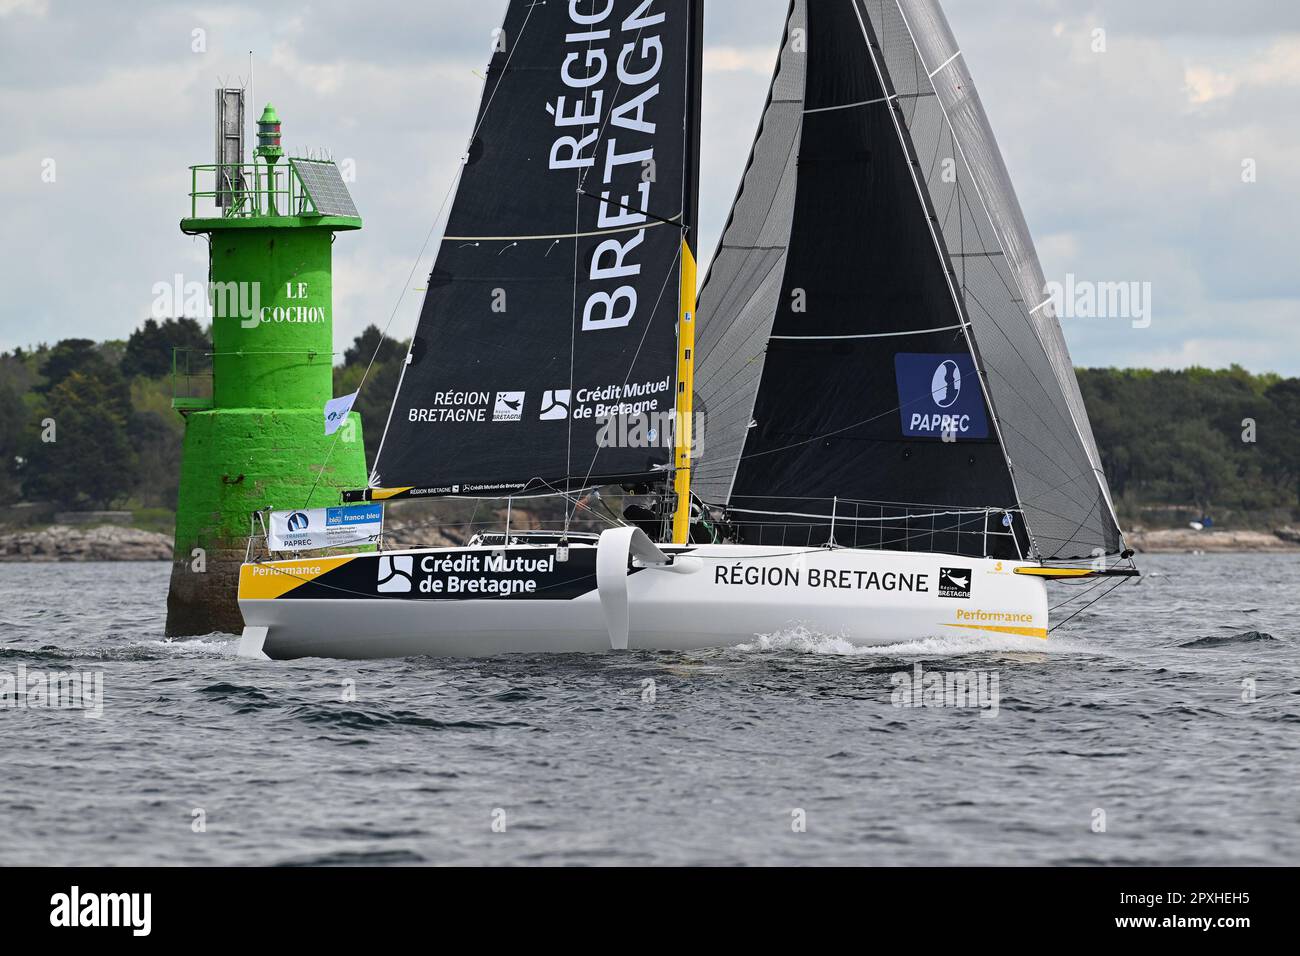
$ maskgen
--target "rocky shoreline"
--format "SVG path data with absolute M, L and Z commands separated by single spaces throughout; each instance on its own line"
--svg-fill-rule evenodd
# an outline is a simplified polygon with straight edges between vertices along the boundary
M 0 562 L 81 562 L 104 561 L 171 561 L 174 541 L 170 535 L 113 525 L 90 527 L 77 527 L 66 525 L 53 525 L 38 529 L 0 531 Z
M 1209 530 L 1197 531 L 1191 528 L 1154 530 L 1135 528 L 1126 533 L 1126 542 L 1139 553 L 1271 553 L 1300 552 L 1300 531 L 1289 528 L 1278 529 L 1272 532 L 1240 530 Z
M 111 525 L 92 527 L 53 525 L 45 528 L 21 530 L 0 530 L 0 562 L 171 561 L 173 549 L 172 536 L 156 532 Z M 1138 553 L 1277 553 L 1300 552 L 1300 529 L 1284 528 L 1271 532 L 1237 530 L 1149 529 L 1135 528 L 1127 533 L 1126 540 Z M 453 546 L 462 542 L 450 536 L 433 533 L 416 523 L 409 525 L 394 521 L 386 533 L 388 548 Z

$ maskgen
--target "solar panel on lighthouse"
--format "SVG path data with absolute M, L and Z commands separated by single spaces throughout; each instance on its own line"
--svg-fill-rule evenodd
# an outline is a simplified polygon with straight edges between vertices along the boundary
M 336 164 L 335 163 L 301 159 L 290 159 L 307 193 L 320 214 L 327 216 L 360 217 Z

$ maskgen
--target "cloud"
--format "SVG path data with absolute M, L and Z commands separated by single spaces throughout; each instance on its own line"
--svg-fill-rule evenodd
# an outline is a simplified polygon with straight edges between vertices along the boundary
M 177 273 L 204 279 L 206 245 L 176 229 L 188 209 L 189 165 L 212 161 L 212 87 L 247 76 L 249 49 L 256 50 L 256 106 L 275 101 L 291 149 L 325 148 L 357 165 L 352 190 L 366 227 L 335 246 L 337 345 L 369 323 L 384 323 L 406 286 L 422 286 L 430 255 L 418 255 L 454 173 L 474 119 L 493 30 L 500 25 L 506 3 L 465 0 L 372 4 L 361 11 L 348 0 L 294 0 L 270 6 L 241 0 L 60 5 L 23 0 L 0 0 L 0 197 L 7 223 L 0 235 L 0 349 L 68 336 L 125 337 L 148 313 L 151 285 Z M 1080 365 L 1230 363 L 1300 375 L 1300 273 L 1295 269 L 1293 227 L 1300 217 L 1294 170 L 1300 167 L 1300 4 L 1236 0 L 1229 18 L 1218 0 L 981 0 L 946 0 L 944 6 L 985 102 L 1049 277 L 1152 281 L 1157 312 L 1150 330 L 1073 322 L 1065 330 Z M 709 0 L 707 19 L 700 248 L 706 261 L 723 227 L 766 99 L 788 0 Z M 408 335 L 421 295 L 406 289 L 393 331 Z M 1107 30 L 1107 53 L 1092 53 L 1092 30 Z M 56 160 L 57 181 L 42 180 L 46 159 Z M 191 49 L 195 29 L 204 30 L 206 53 Z M 1256 181 L 1242 181 L 1246 159 L 1255 161 Z
M 772 47 L 741 48 L 729 47 L 706 47 L 703 57 L 703 67 L 706 73 L 748 72 L 764 77 L 770 77 L 774 70 L 778 52 Z
M 44 17 L 49 13 L 49 0 L 0 0 L 0 18 L 7 18 L 13 16 L 29 16 Z

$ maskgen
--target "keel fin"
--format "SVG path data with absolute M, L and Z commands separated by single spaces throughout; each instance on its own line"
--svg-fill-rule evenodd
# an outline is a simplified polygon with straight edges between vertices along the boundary
M 236 654 L 240 658 L 258 660 L 271 660 L 264 650 L 264 644 L 269 628 L 264 626 L 245 626 L 241 636 Z
M 597 588 L 609 636 L 611 650 L 627 650 L 629 643 L 630 617 L 627 578 L 634 559 L 639 566 L 667 568 L 674 564 L 674 558 L 660 550 L 641 529 L 634 527 L 620 527 L 607 530 L 601 534 L 597 548 L 596 570 Z

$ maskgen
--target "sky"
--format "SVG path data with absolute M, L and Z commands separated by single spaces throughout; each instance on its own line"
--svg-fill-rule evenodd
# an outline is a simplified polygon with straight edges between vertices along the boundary
M 369 323 L 404 338 L 413 330 L 435 243 L 425 245 L 473 124 L 492 37 L 504 14 L 505 0 L 407 0 L 359 5 L 349 0 L 162 2 L 147 0 L 0 0 L 0 351 L 69 337 L 124 338 L 150 314 L 158 282 L 206 281 L 206 244 L 177 229 L 188 209 L 189 165 L 213 162 L 213 88 L 247 81 L 252 50 L 256 102 L 276 104 L 290 153 L 325 150 L 356 170 L 350 187 L 366 228 L 339 236 L 335 246 L 335 334 L 339 349 Z M 1300 376 L 1300 3 L 1276 0 L 949 0 L 943 4 L 1004 153 L 1049 281 L 1150 283 L 1148 319 L 1065 317 L 1063 323 L 1076 365 L 1134 367 L 1241 366 Z M 706 261 L 719 236 L 753 139 L 781 36 L 787 0 L 707 0 L 700 248 Z

